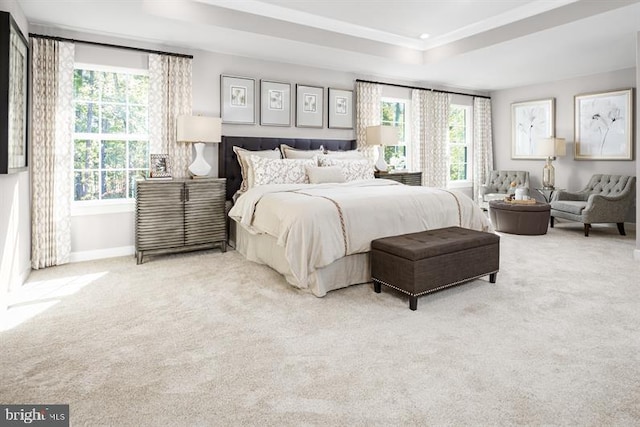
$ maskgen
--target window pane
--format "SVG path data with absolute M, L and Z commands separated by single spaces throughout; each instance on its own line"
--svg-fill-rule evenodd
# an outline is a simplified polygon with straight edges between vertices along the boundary
M 102 141 L 102 168 L 107 169 L 122 169 L 126 168 L 126 141 Z
M 128 133 L 133 134 L 143 134 L 147 133 L 147 125 L 148 115 L 146 106 L 129 106 L 129 126 Z
M 100 145 L 99 141 L 91 140 L 74 140 L 74 169 L 99 169 L 99 149 Z
M 149 146 L 148 141 L 129 141 L 129 168 L 136 169 L 148 169 L 149 165 Z
M 103 133 L 126 133 L 126 105 L 103 105 L 102 112 L 102 124 L 101 128 Z
M 99 172 L 80 172 L 76 171 L 74 174 L 74 200 L 78 201 L 91 200 L 97 200 L 99 197 Z
M 129 82 L 129 103 L 138 104 L 148 104 L 148 76 L 136 75 L 131 75 Z
M 75 108 L 75 132 L 84 133 L 98 133 L 98 105 L 94 103 L 76 103 Z
M 84 70 L 76 69 L 74 72 L 74 99 L 79 100 L 92 101 L 96 101 L 99 99 L 100 87 L 97 77 L 98 72 L 90 70 Z
M 123 103 L 126 102 L 126 93 L 128 76 L 124 74 L 112 72 L 103 73 L 102 102 L 119 102 Z
M 391 169 L 406 169 L 406 146 L 385 146 L 384 150 L 385 154 L 385 162 L 389 165 Z
M 123 171 L 104 171 L 102 174 L 102 184 L 101 199 L 109 199 L 126 198 L 126 173 Z

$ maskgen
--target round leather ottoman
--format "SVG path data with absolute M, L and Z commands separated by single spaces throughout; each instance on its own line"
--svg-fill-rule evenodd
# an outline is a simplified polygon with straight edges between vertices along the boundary
M 497 231 L 514 234 L 523 235 L 542 235 L 547 233 L 550 215 L 550 205 L 546 203 L 524 204 L 510 203 L 503 201 L 495 200 L 489 202 L 489 211 L 491 221 Z

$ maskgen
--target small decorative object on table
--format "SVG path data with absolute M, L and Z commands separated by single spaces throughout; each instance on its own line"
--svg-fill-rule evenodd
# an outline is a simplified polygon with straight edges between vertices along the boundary
M 150 154 L 150 170 L 149 177 L 152 179 L 172 179 L 171 171 L 171 167 L 168 154 Z

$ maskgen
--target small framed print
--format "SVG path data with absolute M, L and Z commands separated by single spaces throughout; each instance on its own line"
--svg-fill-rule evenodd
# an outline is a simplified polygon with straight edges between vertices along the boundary
M 220 95 L 221 99 L 221 116 L 223 123 L 236 124 L 255 124 L 255 112 L 256 108 L 255 97 L 255 79 L 243 77 L 221 75 Z
M 288 83 L 284 83 L 271 81 L 261 80 L 260 84 L 261 88 L 260 97 L 261 110 L 260 119 L 260 124 L 267 126 L 291 126 L 291 85 Z
M 321 87 L 302 85 L 297 84 L 296 87 L 296 127 L 303 127 L 322 128 L 324 120 L 323 111 L 323 102 L 324 88 Z
M 555 127 L 554 98 L 530 101 L 520 102 L 511 104 L 512 125 L 512 159 L 543 159 L 546 157 L 539 153 L 539 145 L 542 139 L 555 136 Z
M 575 160 L 633 160 L 633 123 L 634 119 L 633 106 L 633 89 L 625 89 L 611 92 L 576 95 L 575 100 L 574 118 L 575 124 Z
M 330 88 L 328 90 L 328 128 L 347 129 L 353 129 L 353 91 Z
M 171 170 L 171 166 L 168 154 L 150 154 L 149 175 L 150 179 L 169 179 L 172 177 Z

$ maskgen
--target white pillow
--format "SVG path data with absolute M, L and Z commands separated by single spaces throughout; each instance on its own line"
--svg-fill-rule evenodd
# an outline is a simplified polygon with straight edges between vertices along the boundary
M 273 159 L 281 159 L 280 151 L 276 149 L 271 150 L 253 151 L 244 149 L 237 146 L 233 146 L 233 149 L 236 154 L 241 170 L 242 182 L 239 191 L 244 192 L 253 186 L 253 171 L 249 161 L 249 156 L 255 156 Z
M 346 181 L 344 174 L 341 167 L 337 166 L 319 167 L 315 166 L 307 166 L 306 169 L 310 184 L 329 183 L 341 183 Z
M 281 144 L 280 149 L 282 153 L 282 157 L 288 159 L 308 159 L 323 154 L 323 150 L 306 150 L 296 149 L 289 146 L 285 144 Z
M 330 151 L 330 150 L 326 152 L 326 156 L 333 158 L 340 159 L 363 159 L 365 158 L 363 154 L 359 151 L 358 150 L 338 151 Z
M 308 183 L 309 181 L 306 172 L 306 166 L 313 166 L 317 165 L 317 158 L 305 159 L 272 159 L 256 156 L 250 156 L 250 162 L 252 163 L 253 175 L 253 185 L 256 186 L 270 184 L 285 184 Z
M 320 166 L 340 166 L 344 175 L 346 181 L 350 181 L 370 179 L 374 179 L 374 170 L 372 162 L 367 159 L 354 160 L 350 159 L 337 159 L 329 157 L 324 157 L 320 159 Z

